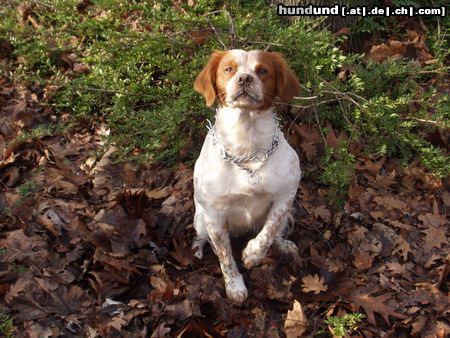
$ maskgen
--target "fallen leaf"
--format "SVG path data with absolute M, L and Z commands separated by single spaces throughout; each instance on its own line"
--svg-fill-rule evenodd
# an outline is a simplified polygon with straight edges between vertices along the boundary
M 327 145 L 336 148 L 344 141 L 348 139 L 347 135 L 342 131 L 338 133 L 340 134 L 337 137 L 336 135 L 331 125 L 332 124 L 327 123 L 326 127 L 328 131 L 326 138 Z
M 149 295 L 151 300 L 153 301 L 157 300 L 161 300 L 165 301 L 169 299 L 173 296 L 173 283 L 169 280 L 165 278 L 155 277 L 157 276 L 152 276 L 150 280 L 151 284 L 155 289 L 156 290 L 151 291 L 150 295 Z
M 391 196 L 377 196 L 373 199 L 377 204 L 383 206 L 388 209 L 390 210 L 394 208 L 400 210 L 404 211 L 406 209 L 407 205 L 406 203 L 398 199 Z
M 324 278 L 322 278 L 316 274 L 314 276 L 308 275 L 302 278 L 302 290 L 307 293 L 309 292 L 313 292 L 316 294 L 327 291 L 327 287 L 324 283 Z
M 184 242 L 173 239 L 173 242 L 175 250 L 169 253 L 181 266 L 187 266 L 191 264 L 193 260 L 194 256 L 194 252 L 191 248 L 191 246 Z
M 429 228 L 424 231 L 422 231 L 426 234 L 425 241 L 423 248 L 428 252 L 430 252 L 433 247 L 440 248 L 443 244 L 447 243 L 446 234 L 447 228 L 444 226 L 438 227 L 430 226 Z
M 168 334 L 171 332 L 171 328 L 165 325 L 167 325 L 167 324 L 163 322 L 164 323 L 159 324 L 154 330 L 151 335 L 151 338 L 159 338 L 168 337 Z
M 316 219 L 320 218 L 319 217 L 324 221 L 328 223 L 331 219 L 331 214 L 330 210 L 323 205 L 320 206 L 316 208 L 312 211 Z
M 369 323 L 376 325 L 375 314 L 376 313 L 380 314 L 385 320 L 390 325 L 389 316 L 391 316 L 402 319 L 406 319 L 408 317 L 404 315 L 395 311 L 391 306 L 384 303 L 386 300 L 391 299 L 392 295 L 389 293 L 385 293 L 379 296 L 371 296 L 369 292 L 364 291 L 360 290 L 356 290 L 350 294 L 352 300 L 358 307 L 362 307 L 366 312 Z
M 300 143 L 300 148 L 305 152 L 307 160 L 310 161 L 317 157 L 317 150 L 316 143 L 308 141 L 304 141 Z
M 296 299 L 294 302 L 293 309 L 288 311 L 284 325 L 285 333 L 287 338 L 294 338 L 301 337 L 305 332 L 308 326 L 308 322 L 306 316 L 300 303 Z
M 166 305 L 165 310 L 170 317 L 175 317 L 179 320 L 184 320 L 192 316 L 192 305 L 190 301 L 187 299 L 185 299 L 181 302 L 180 302 L 173 304 Z
M 411 251 L 410 244 L 402 237 L 404 236 L 399 235 L 396 240 L 395 244 L 395 248 L 393 252 L 394 254 L 399 253 L 401 253 L 401 255 L 405 261 L 408 259 L 408 253 L 412 252 Z

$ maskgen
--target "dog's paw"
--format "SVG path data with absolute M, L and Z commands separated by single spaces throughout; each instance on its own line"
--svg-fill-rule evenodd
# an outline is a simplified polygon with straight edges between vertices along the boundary
M 232 279 L 229 279 L 225 281 L 225 286 L 227 298 L 232 302 L 237 305 L 242 305 L 242 303 L 246 300 L 248 296 L 248 292 L 244 282 L 243 279 L 242 275 L 240 275 Z
M 244 266 L 248 269 L 250 269 L 260 264 L 266 253 L 262 251 L 259 243 L 254 239 L 248 242 L 247 245 L 242 254 L 242 261 Z
M 274 242 L 273 245 L 276 250 L 283 255 L 286 255 L 294 257 L 294 258 L 298 256 L 298 249 L 296 245 L 291 241 L 283 238 L 277 237 Z

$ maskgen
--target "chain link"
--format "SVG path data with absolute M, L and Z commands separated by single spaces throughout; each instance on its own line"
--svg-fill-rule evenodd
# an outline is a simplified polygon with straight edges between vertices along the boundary
M 219 151 L 221 156 L 225 161 L 230 162 L 234 164 L 239 168 L 244 171 L 247 175 L 252 184 L 256 184 L 259 180 L 256 170 L 253 170 L 242 164 L 250 161 L 265 162 L 268 158 L 279 146 L 279 142 L 278 131 L 280 124 L 278 117 L 274 113 L 273 116 L 275 123 L 275 128 L 274 133 L 272 137 L 272 142 L 268 149 L 264 150 L 258 150 L 252 155 L 244 157 L 240 157 L 234 156 L 228 153 L 223 144 L 221 144 L 217 138 L 215 127 L 210 120 L 207 120 L 208 123 L 207 128 L 212 137 L 213 143 L 214 145 L 219 147 Z

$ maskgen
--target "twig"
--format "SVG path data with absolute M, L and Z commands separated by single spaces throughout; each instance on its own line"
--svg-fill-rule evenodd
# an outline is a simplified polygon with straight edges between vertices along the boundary
M 317 112 L 317 105 L 314 110 L 314 113 L 315 117 L 319 132 L 323 140 L 325 147 L 327 144 L 327 142 L 325 137 L 322 131 L 320 125 L 321 127 L 319 119 Z
M 301 89 L 302 88 L 309 93 L 313 92 L 312 91 L 301 83 L 300 84 Z
M 313 96 L 305 97 L 294 96 L 293 99 L 304 100 L 313 100 L 318 99 L 318 95 Z
M 224 50 L 228 50 L 227 46 L 225 44 L 220 37 L 220 36 L 215 26 L 214 26 L 209 18 L 209 16 L 215 14 L 220 13 L 224 10 L 217 10 L 219 11 L 214 11 L 206 13 L 205 15 L 207 18 L 209 24 L 211 28 L 214 32 L 219 42 L 222 46 Z
M 77 89 L 89 91 L 100 92 L 112 94 L 119 94 L 143 97 L 156 98 L 158 97 L 154 95 L 150 95 L 139 93 L 135 93 L 124 91 L 116 90 L 112 90 L 100 88 L 83 86 L 75 85 L 71 85 L 76 89 Z M 56 83 L 51 83 L 54 84 L 59 85 Z
M 225 11 L 229 18 L 230 22 L 230 36 L 231 48 L 234 49 L 235 47 L 235 42 L 237 38 L 236 31 L 235 32 L 235 27 L 233 19 L 228 11 Z
M 278 104 L 285 105 L 290 107 L 294 107 L 302 109 L 301 110 L 296 116 L 288 128 L 288 133 L 289 133 L 292 127 L 297 120 L 300 115 L 302 114 L 305 109 L 312 107 L 317 107 L 317 106 L 331 102 L 340 101 L 346 99 L 344 98 L 338 98 L 334 99 L 326 100 L 320 102 L 316 102 L 312 104 L 305 106 L 296 105 L 279 102 Z
M 139 93 L 135 93 L 126 91 L 114 90 L 85 86 L 75 85 L 77 84 L 71 84 L 71 85 L 74 89 L 105 93 L 112 94 L 119 94 L 133 96 L 152 98 L 156 99 L 159 97 L 158 96 Z M 46 85 L 55 85 L 61 87 L 68 86 L 68 84 L 66 83 L 54 81 L 45 81 Z M 0 71 L 0 76 L 3 76 L 7 78 L 12 81 L 14 80 L 12 77 L 5 73 Z M 35 79 L 36 82 L 40 80 L 41 79 Z
M 276 46 L 283 46 L 282 44 L 270 42 L 260 41 L 245 41 L 245 44 L 264 44 Z
M 428 120 L 412 117 L 405 117 L 407 118 L 403 118 L 401 119 L 407 120 L 411 120 L 418 121 L 418 122 L 430 124 L 437 125 L 439 124 L 438 121 Z

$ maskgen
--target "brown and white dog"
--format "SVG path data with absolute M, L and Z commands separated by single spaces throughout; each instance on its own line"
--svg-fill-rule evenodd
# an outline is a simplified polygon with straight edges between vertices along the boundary
M 283 253 L 297 254 L 298 250 L 294 243 L 283 238 L 290 213 L 290 208 L 295 197 L 301 174 L 298 156 L 285 139 L 273 114 L 273 101 L 277 96 L 282 102 L 287 102 L 299 93 L 300 84 L 280 53 L 260 51 L 231 50 L 214 52 L 210 58 L 208 63 L 195 80 L 194 87 L 205 98 L 207 106 L 211 106 L 217 98 L 219 106 L 217 110 L 215 125 L 211 127 L 195 165 L 194 174 L 194 195 L 196 211 L 194 219 L 194 224 L 197 235 L 193 244 L 197 257 L 202 259 L 204 243 L 209 240 L 218 258 L 224 278 L 227 297 L 236 304 L 242 304 L 248 296 L 246 286 L 233 258 L 229 235 L 241 234 L 251 230 L 260 230 L 256 237 L 249 241 L 242 254 L 242 260 L 245 268 L 251 268 L 259 264 L 266 255 L 269 248 L 273 245 Z

